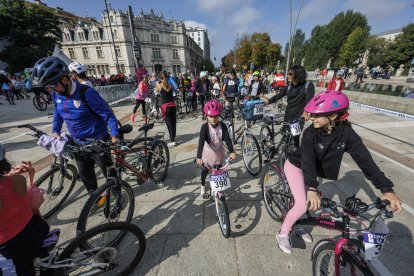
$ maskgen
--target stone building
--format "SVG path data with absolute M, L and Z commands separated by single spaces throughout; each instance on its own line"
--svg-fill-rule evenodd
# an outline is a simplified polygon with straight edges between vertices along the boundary
M 207 29 L 205 29 L 198 27 L 192 28 L 194 27 L 186 27 L 186 33 L 200 46 L 203 51 L 204 55 L 204 59 L 210 59 L 210 42 L 208 37 L 208 33 Z
M 102 12 L 103 22 L 87 22 L 81 21 L 75 22 L 66 22 L 62 24 L 62 51 L 70 58 L 89 66 L 89 74 L 94 76 L 116 74 L 116 56 L 117 54 L 120 71 L 127 75 L 135 73 L 135 65 L 132 34 L 127 13 L 110 9 L 108 17 L 106 11 Z M 141 9 L 140 15 L 134 16 L 134 24 L 135 34 L 139 42 L 141 53 L 140 64 L 150 72 L 166 70 L 173 73 L 177 73 L 194 70 L 203 59 L 203 49 L 187 35 L 184 23 L 173 19 L 167 21 L 162 15 L 156 15 L 153 10 L 146 14 Z M 111 21 L 115 47 L 112 44 L 108 19 Z

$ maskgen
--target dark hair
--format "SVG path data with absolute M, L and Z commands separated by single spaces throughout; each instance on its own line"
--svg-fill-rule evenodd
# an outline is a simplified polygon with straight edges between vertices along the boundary
M 82 73 L 76 75 L 80 78 L 83 79 L 87 79 L 87 77 L 86 72 L 82 72 Z
M 2 158 L 4 159 L 0 160 L 0 176 L 3 176 L 10 172 L 10 171 L 12 167 L 10 163 L 8 162 L 6 158 Z
M 293 75 L 293 81 L 297 83 L 297 84 L 301 84 L 306 82 L 306 78 L 307 76 L 306 71 L 304 67 L 299 65 L 294 65 L 289 68 L 289 71 L 292 71 Z

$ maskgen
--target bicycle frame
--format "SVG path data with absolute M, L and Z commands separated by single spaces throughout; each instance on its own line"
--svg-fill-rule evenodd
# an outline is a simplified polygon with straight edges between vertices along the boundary
M 139 170 L 126 161 L 125 160 L 123 156 L 127 154 L 142 152 L 144 153 L 145 159 L 146 161 L 148 157 L 148 153 L 150 150 L 146 144 L 142 145 L 142 146 L 132 149 L 122 150 L 124 149 L 120 148 L 114 150 L 115 160 L 115 166 L 118 167 L 118 171 L 122 168 L 126 168 L 136 176 L 140 178 L 145 181 L 149 179 L 150 176 L 147 171 L 147 173 L 140 172 Z M 120 178 L 120 173 L 119 176 Z

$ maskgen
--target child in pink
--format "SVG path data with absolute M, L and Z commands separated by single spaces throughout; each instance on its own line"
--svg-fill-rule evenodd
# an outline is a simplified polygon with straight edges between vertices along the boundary
M 134 122 L 135 118 L 135 114 L 140 105 L 142 105 L 142 108 L 143 120 L 146 121 L 146 115 L 145 100 L 148 96 L 149 92 L 148 74 L 145 74 L 140 82 L 136 91 L 135 94 L 136 103 L 134 107 L 133 112 L 131 115 L 131 121 Z

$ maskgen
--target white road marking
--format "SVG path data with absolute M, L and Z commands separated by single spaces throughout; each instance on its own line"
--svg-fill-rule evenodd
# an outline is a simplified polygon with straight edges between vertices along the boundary
M 404 209 L 413 215 L 414 215 L 414 209 L 405 203 L 403 203 L 402 206 Z
M 371 149 L 369 149 L 369 151 L 377 155 L 382 158 L 386 159 L 386 160 L 391 162 L 413 173 L 414 173 L 414 170 L 405 165 L 398 162 L 386 156 Z
M 379 275 L 384 276 L 393 276 L 383 264 L 377 259 L 373 259 L 370 263 L 375 269 L 378 273 Z

